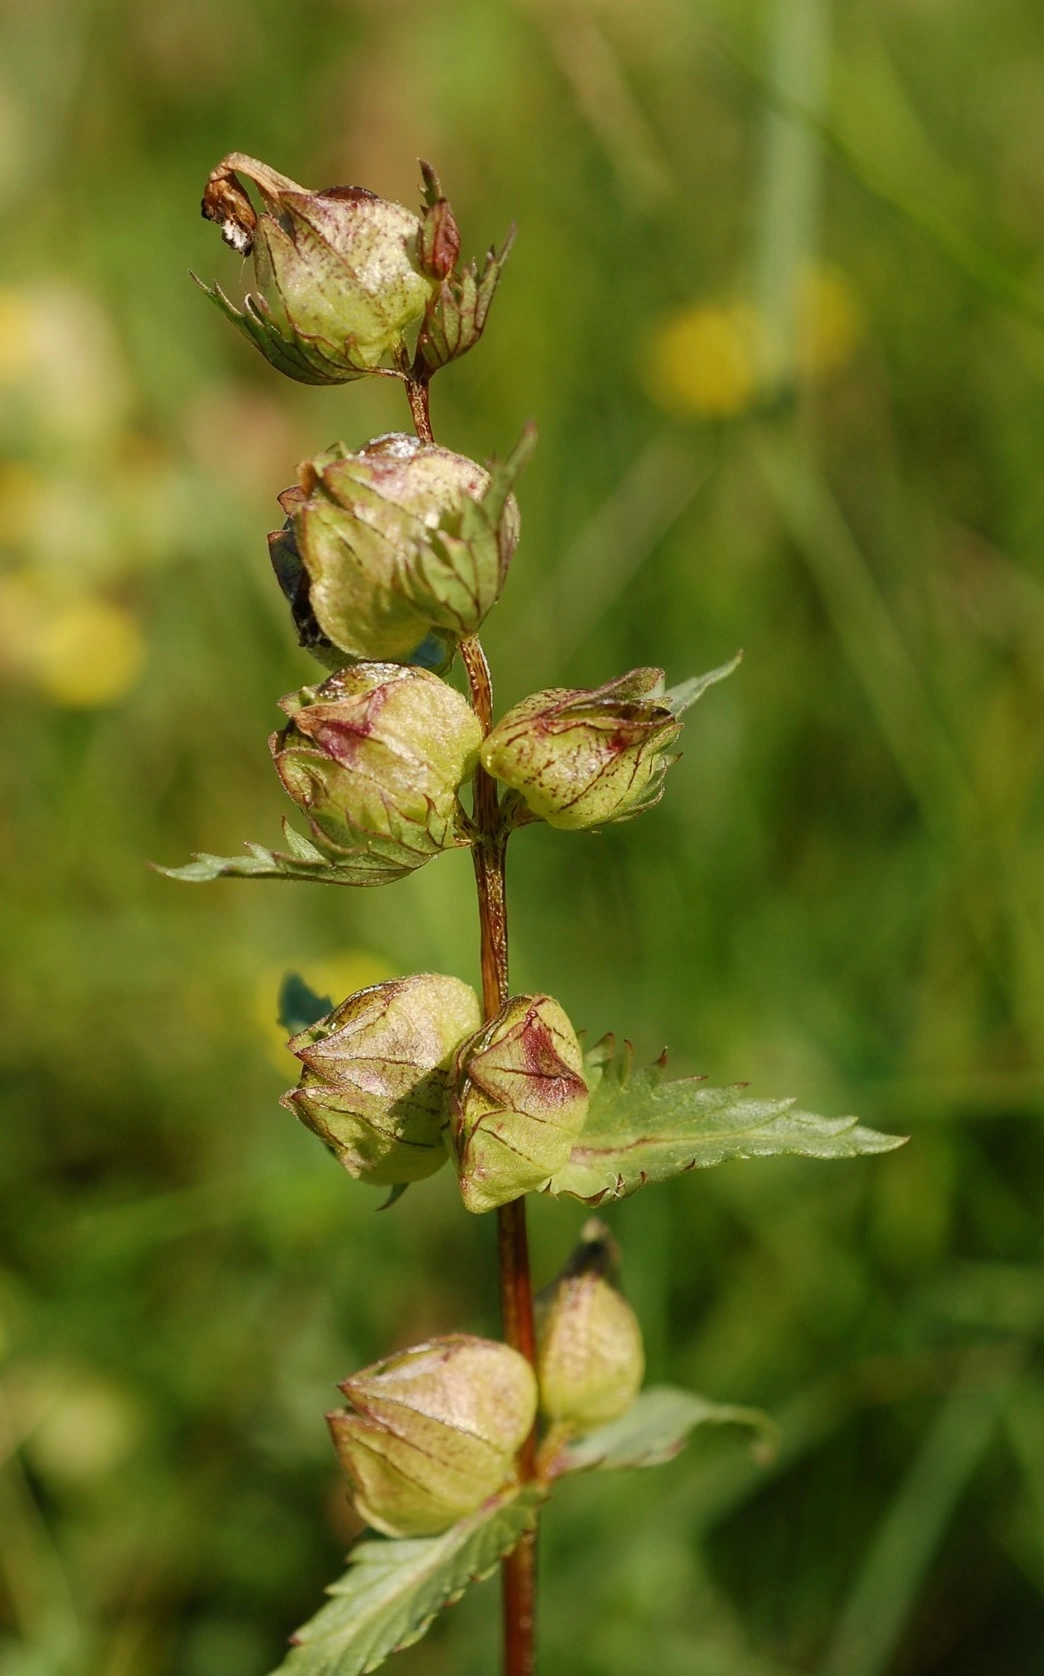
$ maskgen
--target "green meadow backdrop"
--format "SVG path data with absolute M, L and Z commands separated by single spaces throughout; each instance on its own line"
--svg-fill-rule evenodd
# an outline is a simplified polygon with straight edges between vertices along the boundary
M 0 20 L 0 996 L 0 1671 L 5 1676 L 263 1676 L 340 1567 L 355 1526 L 321 1420 L 339 1378 L 394 1346 L 451 1329 L 497 1332 L 492 1221 L 464 1215 L 448 1170 L 383 1215 L 276 1102 L 295 1075 L 274 1018 L 286 970 L 333 995 L 411 969 L 478 976 L 470 862 L 462 853 L 371 893 L 282 884 L 175 885 L 147 867 L 275 838 L 285 804 L 265 749 L 279 695 L 313 677 L 269 572 L 264 539 L 299 458 L 406 424 L 401 391 L 379 380 L 318 392 L 284 381 L 232 332 L 189 279 L 189 268 L 240 296 L 240 264 L 197 213 L 204 177 L 226 150 L 243 150 L 314 186 L 350 181 L 414 205 L 419 155 L 436 163 L 474 255 L 518 222 L 518 239 L 481 350 L 439 377 L 432 406 L 439 440 L 483 459 L 536 417 L 542 442 L 521 486 L 524 538 L 487 636 L 501 706 L 544 684 L 593 685 L 638 664 L 662 664 L 673 682 L 744 651 L 742 670 L 692 711 L 662 806 L 599 837 L 526 829 L 510 855 L 514 987 L 550 990 L 593 1037 L 613 1029 L 649 1060 L 668 1042 L 674 1067 L 911 1135 L 903 1152 L 860 1162 L 733 1164 L 648 1191 L 612 1211 L 654 1376 L 773 1412 L 783 1433 L 775 1467 L 754 1465 L 739 1433 L 700 1437 L 671 1470 L 565 1484 L 545 1522 L 543 1644 L 551 1676 L 1029 1676 L 1044 1640 L 1044 1337 L 1041 814 L 1044 41 L 1034 0 L 222 0 L 8 0 Z M 484 1585 L 393 1666 L 408 1676 L 479 1676 L 495 1666 L 497 1591 Z M 540 1200 L 531 1215 L 537 1281 L 550 1279 L 583 1221 L 582 1207 Z

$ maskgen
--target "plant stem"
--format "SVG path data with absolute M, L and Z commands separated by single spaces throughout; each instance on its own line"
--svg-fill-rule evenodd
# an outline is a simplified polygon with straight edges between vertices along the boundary
M 413 377 L 412 373 L 407 373 L 405 377 L 406 392 L 416 433 L 423 443 L 434 443 L 434 437 L 431 425 L 429 403 L 429 384 L 427 379 Z
M 505 855 L 508 834 L 501 817 L 496 783 L 479 764 L 474 781 L 474 817 L 479 836 L 473 848 L 479 908 L 484 1017 L 494 1017 L 508 999 L 508 941 L 505 884 Z M 485 735 L 492 727 L 492 689 L 489 668 L 479 641 L 473 636 L 461 641 L 461 654 L 467 672 L 473 707 Z
M 495 782 L 480 765 L 475 777 L 474 816 L 478 834 L 473 850 L 479 910 L 484 1017 L 492 1019 L 508 999 L 508 939 L 505 885 L 505 860 L 508 832 L 503 820 Z M 524 1196 L 497 1208 L 498 1253 L 503 1324 L 506 1341 L 535 1364 L 535 1337 Z M 536 1531 L 525 1537 L 502 1564 L 502 1582 L 505 1676 L 533 1676 L 535 1668 Z M 472 703 L 485 734 L 492 727 L 492 688 L 488 665 L 477 637 L 463 639 L 460 649 L 468 676 Z M 535 1427 L 519 1452 L 519 1474 L 524 1481 L 535 1474 Z

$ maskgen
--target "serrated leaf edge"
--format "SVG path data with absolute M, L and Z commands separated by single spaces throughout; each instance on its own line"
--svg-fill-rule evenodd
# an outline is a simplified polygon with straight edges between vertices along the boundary
M 540 1507 L 547 1495 L 547 1486 L 533 1482 L 521 1488 L 513 1487 L 491 1498 L 476 1513 L 437 1536 L 428 1538 L 363 1540 L 350 1552 L 348 1572 L 325 1590 L 331 1599 L 295 1634 L 287 1658 L 270 1676 L 367 1676 L 394 1653 L 414 1644 L 424 1636 L 439 1611 L 459 1600 L 468 1587 L 489 1577 L 503 1558 L 535 1524 Z M 455 1535 L 461 1548 L 515 1502 L 526 1518 L 496 1549 L 492 1556 L 447 1591 L 442 1598 L 394 1643 L 375 1656 L 363 1653 L 367 1663 L 341 1666 L 342 1653 L 322 1649 L 322 1641 L 333 1638 L 336 1632 L 321 1633 L 317 1639 L 309 1639 L 306 1632 L 336 1605 L 338 1597 L 350 1592 L 354 1581 L 353 1567 L 364 1565 L 387 1568 L 407 1561 L 410 1553 L 426 1547 L 432 1557 L 429 1572 L 439 1566 L 438 1546 L 450 1543 L 449 1558 L 451 1564 L 455 1553 L 450 1541 Z M 308 1653 L 314 1654 L 316 1662 L 309 1662 Z

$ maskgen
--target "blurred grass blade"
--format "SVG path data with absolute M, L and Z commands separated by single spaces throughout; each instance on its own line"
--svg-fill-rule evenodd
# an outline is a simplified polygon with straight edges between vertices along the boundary
M 1027 1376 L 1013 1393 L 1005 1414 L 1007 1433 L 1024 1481 L 1037 1561 L 1036 1574 L 1040 1586 L 1044 1587 L 1044 1383 L 1038 1378 Z
M 766 392 L 790 386 L 794 380 L 800 282 L 817 245 L 823 154 L 807 124 L 794 120 L 793 107 L 820 112 L 825 98 L 829 56 L 830 0 L 775 0 L 770 84 L 776 95 L 765 112 L 763 167 L 755 249 L 755 301 L 760 324 L 761 380 Z
M 80 1669 L 88 1635 L 79 1617 L 65 1562 L 22 1463 L 19 1438 L 12 1422 L 5 1387 L 0 1383 L 0 1583 L 7 1598 L 8 1619 L 56 1676 L 72 1676 Z M 8 1668 L 0 1652 L 0 1666 Z
M 973 1362 L 964 1379 L 946 1400 L 883 1520 L 843 1612 L 822 1668 L 822 1676 L 882 1676 L 889 1668 L 960 1498 L 977 1470 L 995 1428 L 1000 1404 L 1008 1384 L 983 1386 L 981 1370 Z
M 836 127 L 758 71 L 737 52 L 733 44 L 716 35 L 717 49 L 758 94 L 816 137 L 820 144 L 868 194 L 915 232 L 950 265 L 1003 308 L 1044 329 L 1044 306 L 1036 292 L 997 260 L 988 250 L 931 212 L 922 198 L 908 198 L 895 184 L 881 177 L 872 162 L 856 150 Z
M 889 605 L 827 482 L 804 450 L 793 440 L 764 434 L 755 441 L 755 457 L 780 514 L 815 582 L 844 652 L 872 708 L 898 768 L 933 832 L 947 835 L 958 817 L 976 812 L 974 793 L 954 744 L 939 716 L 917 663 L 898 628 Z
M 584 0 L 531 0 L 531 5 L 543 25 L 558 64 L 570 86 L 579 109 L 617 175 L 622 192 L 634 210 L 647 213 L 658 208 L 673 195 L 674 188 L 670 164 L 651 125 L 630 85 L 614 48 Z
M 844 654 L 869 703 L 894 760 L 934 840 L 944 846 L 982 844 L 1000 882 L 1010 934 L 1021 952 L 1017 961 L 985 937 L 980 923 L 969 908 L 968 927 L 1018 1014 L 1035 1021 L 1039 995 L 1033 975 L 1039 971 L 1040 921 L 1008 854 L 1001 848 L 1002 838 L 944 718 L 871 567 L 827 481 L 807 452 L 792 440 L 764 434 L 754 442 L 755 457 L 784 521 L 820 594 Z
M 534 685 L 561 676 L 563 662 L 573 655 L 628 586 L 653 551 L 695 501 L 712 476 L 716 462 L 696 458 L 691 447 L 666 430 L 652 437 L 512 622 L 511 637 L 514 654 Z

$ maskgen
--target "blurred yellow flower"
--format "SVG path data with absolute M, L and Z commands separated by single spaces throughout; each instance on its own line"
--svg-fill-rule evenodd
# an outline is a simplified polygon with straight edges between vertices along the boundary
M 71 708 L 93 708 L 118 702 L 138 680 L 145 662 L 145 642 L 136 617 L 124 607 L 103 600 L 88 598 L 73 602 L 49 615 L 33 649 L 32 668 L 37 684 L 54 703 Z
M 669 411 L 707 418 L 733 417 L 746 409 L 756 396 L 758 374 L 758 322 L 753 310 L 741 303 L 718 304 L 699 301 L 671 314 L 654 330 L 643 369 L 644 381 L 653 400 Z
M 334 1006 L 356 991 L 399 975 L 395 968 L 374 952 L 364 948 L 355 948 L 337 955 L 301 962 L 300 975 L 316 995 L 329 998 Z M 288 968 L 284 966 L 266 968 L 256 983 L 254 1013 L 271 1060 L 283 1073 L 295 1078 L 300 1067 L 286 1048 L 287 1034 L 276 1018 L 279 992 Z
M 664 318 L 653 330 L 640 371 L 649 396 L 661 407 L 680 416 L 719 419 L 739 416 L 786 379 L 787 367 L 794 382 L 818 382 L 846 366 L 861 339 L 863 316 L 851 285 L 838 268 L 809 264 L 797 283 L 789 342 L 769 349 L 776 342 L 768 321 L 747 303 L 737 300 L 718 302 L 703 300 L 687 305 Z
M 28 294 L 12 289 L 0 290 L 0 383 L 13 383 L 31 370 L 33 358 L 32 329 L 33 318 Z
M 94 596 L 80 596 L 58 603 L 33 577 L 21 575 L 0 578 L 0 675 L 11 681 L 28 683 L 57 705 L 73 708 L 95 708 L 118 702 L 138 680 L 145 662 L 146 648 L 138 620 L 127 608 Z

